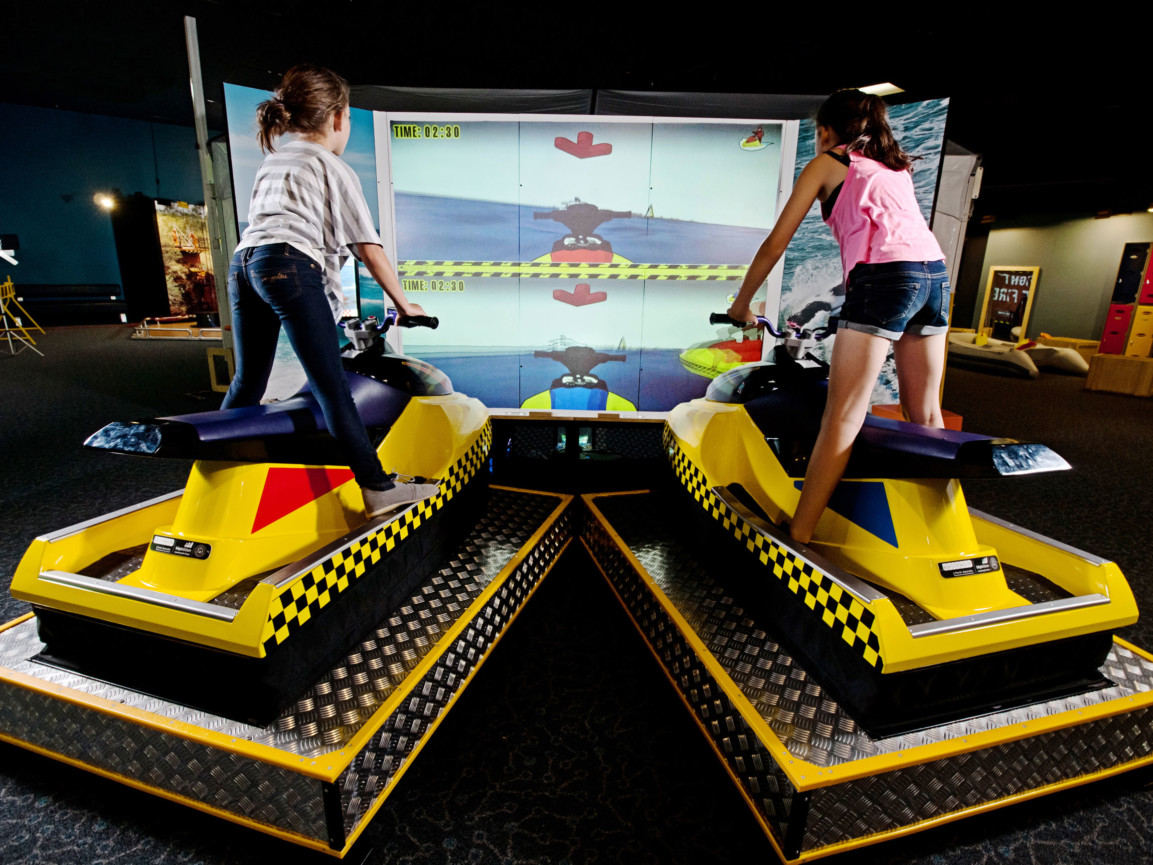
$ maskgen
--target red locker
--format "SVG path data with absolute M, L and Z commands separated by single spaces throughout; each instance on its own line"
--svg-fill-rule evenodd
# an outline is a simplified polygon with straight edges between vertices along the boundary
M 1134 306 L 1129 304 L 1111 304 L 1101 339 L 1099 352 L 1103 354 L 1124 354 L 1127 344 L 1128 333 L 1134 310 Z

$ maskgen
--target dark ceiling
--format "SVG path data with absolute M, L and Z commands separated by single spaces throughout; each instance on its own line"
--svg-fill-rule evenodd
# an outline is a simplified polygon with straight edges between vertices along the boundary
M 1070 18 L 1040 5 L 1044 20 L 1007 21 L 1002 13 L 958 10 L 940 16 L 905 5 L 896 11 L 839 3 L 809 3 L 803 16 L 781 15 L 769 4 L 701 4 L 676 10 L 653 2 L 519 3 L 369 3 L 358 0 L 232 0 L 103 0 L 0 0 L 0 101 L 192 125 L 183 16 L 195 17 L 211 129 L 222 130 L 221 82 L 271 89 L 286 67 L 304 60 L 334 67 L 353 83 L 416 87 L 509 88 L 820 94 L 842 87 L 890 80 L 907 90 L 901 101 L 949 96 L 949 139 L 981 155 L 986 170 L 978 212 L 998 218 L 1142 211 L 1153 203 L 1153 174 L 1143 161 L 1148 55 L 1146 29 L 1095 6 L 1098 19 Z

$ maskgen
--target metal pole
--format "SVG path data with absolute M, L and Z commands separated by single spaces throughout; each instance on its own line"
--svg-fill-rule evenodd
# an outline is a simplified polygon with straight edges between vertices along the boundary
M 222 246 L 224 233 L 219 223 L 218 201 L 207 133 L 206 111 L 200 62 L 196 18 L 186 15 L 184 22 L 197 141 L 206 209 L 206 216 L 217 297 L 223 344 L 226 351 L 231 354 L 233 348 L 230 324 L 230 310 L 227 294 L 227 272 L 230 250 L 225 250 Z

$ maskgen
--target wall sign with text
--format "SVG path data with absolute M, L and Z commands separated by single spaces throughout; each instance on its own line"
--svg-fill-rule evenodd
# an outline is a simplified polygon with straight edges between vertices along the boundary
M 979 332 L 997 339 L 1012 341 L 1025 338 L 1040 268 L 1033 266 L 993 266 L 990 270 L 983 306 Z M 1015 328 L 1019 328 L 1017 335 L 1012 334 Z

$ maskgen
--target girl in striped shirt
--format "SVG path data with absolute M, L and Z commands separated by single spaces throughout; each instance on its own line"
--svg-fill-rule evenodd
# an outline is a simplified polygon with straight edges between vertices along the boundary
M 382 245 L 357 176 L 341 157 L 350 134 L 349 87 L 345 80 L 329 70 L 303 64 L 288 70 L 272 98 L 257 108 L 258 140 L 266 156 L 257 173 L 247 225 L 231 263 L 228 281 L 236 359 L 235 375 L 222 405 L 224 409 L 258 405 L 268 383 L 279 333 L 282 326 L 305 372 L 329 430 L 342 447 L 363 494 L 367 517 L 372 518 L 436 494 L 436 485 L 399 482 L 384 471 L 354 403 L 341 361 L 338 335 L 334 323 L 344 311 L 340 272 L 349 255 L 355 254 L 386 293 L 402 317 L 426 314 L 420 306 L 408 301 Z M 274 147 L 274 140 L 287 133 L 291 138 Z

